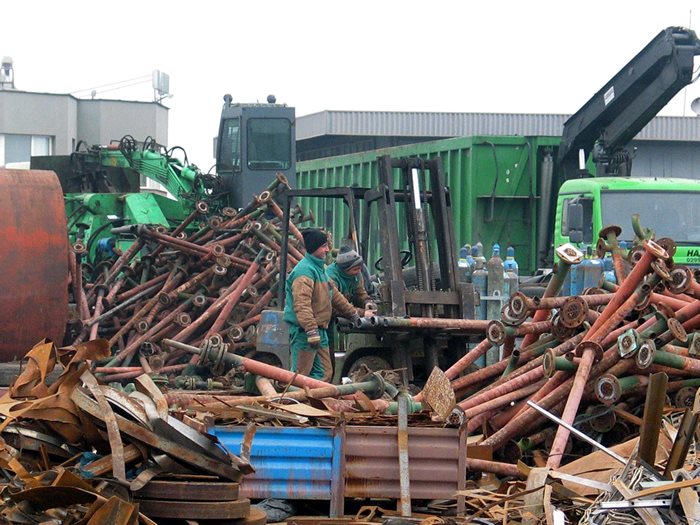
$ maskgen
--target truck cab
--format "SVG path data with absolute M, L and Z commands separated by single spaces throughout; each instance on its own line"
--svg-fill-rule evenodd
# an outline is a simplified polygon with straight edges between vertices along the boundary
M 593 177 L 566 181 L 560 188 L 557 200 L 554 244 L 572 243 L 585 253 L 587 247 L 595 247 L 599 230 L 610 225 L 617 225 L 623 230 L 618 239 L 625 242 L 630 246 L 635 238 L 631 220 L 632 214 L 639 214 L 641 226 L 654 232 L 656 238 L 666 237 L 675 240 L 677 247 L 673 260 L 678 264 L 700 266 L 700 195 L 700 180 L 665 178 L 650 178 Z

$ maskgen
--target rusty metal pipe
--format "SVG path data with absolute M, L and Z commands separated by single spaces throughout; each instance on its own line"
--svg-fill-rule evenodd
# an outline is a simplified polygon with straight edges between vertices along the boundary
M 173 337 L 172 339 L 179 341 L 185 341 L 198 330 L 223 308 L 229 295 L 235 291 L 243 276 L 242 274 L 231 284 L 221 296 L 216 299 L 214 303 L 210 306 L 189 326 L 185 328 Z
M 538 382 L 528 385 L 501 396 L 492 399 L 479 405 L 466 408 L 459 402 L 459 406 L 464 409 L 464 417 L 468 419 L 472 418 L 482 413 L 502 407 L 514 401 L 516 401 L 528 396 L 538 390 L 545 382 L 543 379 Z M 468 433 L 478 428 L 478 426 L 471 428 L 468 423 L 467 429 Z
M 373 316 L 368 318 L 360 318 L 355 328 L 367 328 L 369 327 L 381 329 L 438 329 L 447 329 L 472 332 L 475 333 L 485 333 L 491 321 L 487 320 L 455 319 L 422 317 L 408 317 L 410 318 L 396 317 Z
M 140 366 L 138 371 L 127 372 L 115 374 L 105 375 L 98 378 L 100 382 L 107 383 L 131 379 L 135 379 L 146 372 Z M 189 365 L 187 364 L 178 364 L 175 365 L 164 367 L 157 371 L 158 374 L 168 374 L 178 372 L 180 372 Z
M 292 372 L 258 361 L 229 353 L 227 353 L 223 356 L 226 364 L 231 367 L 236 366 L 242 367 L 248 372 L 266 377 L 302 388 L 316 388 L 334 386 L 328 383 L 314 379 Z M 172 339 L 165 339 L 161 342 L 167 346 L 187 351 L 193 354 L 201 354 L 200 348 L 181 343 Z
M 543 294 L 543 298 L 553 297 L 558 295 L 569 271 L 572 265 L 579 263 L 583 260 L 583 253 L 581 252 L 572 245 L 564 245 L 557 248 L 555 251 L 559 258 L 556 269 Z M 533 322 L 537 322 L 546 320 L 549 314 L 549 310 L 540 309 L 536 311 L 533 317 Z M 521 347 L 525 347 L 535 342 L 536 338 L 535 334 L 529 334 L 524 337 Z
M 122 270 L 122 269 L 140 250 L 143 247 L 144 243 L 142 239 L 137 239 L 114 263 L 105 277 L 103 284 L 108 285 L 111 283 Z
M 168 279 L 170 273 L 166 272 L 159 275 L 153 278 L 146 282 L 134 287 L 127 291 L 117 295 L 116 300 L 118 302 L 126 301 L 127 300 L 143 291 L 143 290 L 164 282 Z
M 262 248 L 251 265 L 242 278 L 236 289 L 227 297 L 226 303 L 222 308 L 217 318 L 204 338 L 208 338 L 221 330 L 231 314 L 232 311 L 240 299 L 245 288 L 249 286 L 256 272 L 258 271 L 260 262 L 267 252 L 267 249 Z
M 518 479 L 525 479 L 526 477 L 523 473 L 519 471 L 517 465 L 507 463 L 491 461 L 473 458 L 466 458 L 466 464 L 469 471 L 487 472 L 501 476 L 512 477 Z

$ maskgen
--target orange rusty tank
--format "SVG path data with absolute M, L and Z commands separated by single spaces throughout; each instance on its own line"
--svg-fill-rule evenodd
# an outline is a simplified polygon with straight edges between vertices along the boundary
M 54 172 L 41 170 L 16 170 L 0 169 L 0 237 L 2 244 L 0 251 L 0 361 L 5 362 L 20 358 L 33 346 L 43 338 L 52 339 L 58 346 L 62 343 L 68 312 L 68 239 L 63 194 L 57 177 Z

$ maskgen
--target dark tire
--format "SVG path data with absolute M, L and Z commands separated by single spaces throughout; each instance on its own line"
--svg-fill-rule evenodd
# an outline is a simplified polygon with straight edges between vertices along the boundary
M 391 370 L 392 366 L 387 360 L 382 357 L 374 355 L 367 355 L 354 360 L 346 375 L 351 376 L 360 369 L 364 364 L 370 371 L 375 372 L 382 370 Z

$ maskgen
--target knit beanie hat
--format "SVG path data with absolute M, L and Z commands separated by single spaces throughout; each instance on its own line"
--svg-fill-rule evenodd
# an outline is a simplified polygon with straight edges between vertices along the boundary
M 346 271 L 358 266 L 362 265 L 363 261 L 362 257 L 354 250 L 348 247 L 342 247 L 339 252 L 336 258 L 336 263 L 338 267 L 342 270 Z
M 326 233 L 318 229 L 308 229 L 301 232 L 304 240 L 304 244 L 306 251 L 310 254 L 314 252 L 320 247 L 328 242 L 328 238 Z

